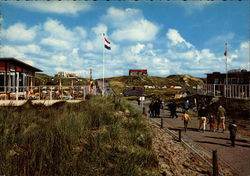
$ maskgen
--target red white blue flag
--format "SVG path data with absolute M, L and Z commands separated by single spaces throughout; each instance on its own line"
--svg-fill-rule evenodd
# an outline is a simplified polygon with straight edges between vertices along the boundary
M 107 40 L 107 37 L 106 39 L 105 34 L 103 34 L 104 40 L 104 47 L 109 50 L 111 50 L 111 45 L 110 47 L 111 42 Z

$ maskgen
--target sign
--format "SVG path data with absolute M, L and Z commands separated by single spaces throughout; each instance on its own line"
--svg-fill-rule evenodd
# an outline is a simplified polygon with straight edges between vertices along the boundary
M 144 101 L 145 99 L 145 97 L 139 97 L 140 102 L 141 101 Z

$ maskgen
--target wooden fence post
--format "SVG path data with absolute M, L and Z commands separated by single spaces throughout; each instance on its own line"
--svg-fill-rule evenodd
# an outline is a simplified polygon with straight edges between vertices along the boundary
M 181 142 L 181 129 L 179 129 L 179 142 Z
M 218 168 L 218 161 L 217 150 L 214 150 L 213 153 L 213 176 L 218 176 L 219 175 Z
M 161 127 L 162 129 L 164 125 L 163 124 L 163 117 L 161 117 Z

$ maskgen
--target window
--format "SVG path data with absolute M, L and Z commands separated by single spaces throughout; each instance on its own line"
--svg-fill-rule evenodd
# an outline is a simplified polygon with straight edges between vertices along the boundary
M 214 79 L 214 84 L 218 84 L 219 83 L 219 79 L 217 78 Z
M 0 91 L 4 91 L 4 72 L 0 72 Z

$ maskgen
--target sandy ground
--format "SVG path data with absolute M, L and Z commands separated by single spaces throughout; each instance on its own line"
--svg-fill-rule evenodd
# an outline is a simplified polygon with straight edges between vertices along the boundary
M 150 122 L 150 126 L 154 135 L 153 142 L 153 148 L 157 155 L 159 163 L 160 169 L 162 175 L 173 176 L 190 176 L 207 175 L 211 175 L 212 173 L 212 168 L 199 157 L 188 149 L 181 143 L 177 140 L 175 139 L 164 130 L 159 128 L 154 122 Z M 233 175 L 229 169 L 220 167 L 220 171 L 225 175 L 229 176 Z

